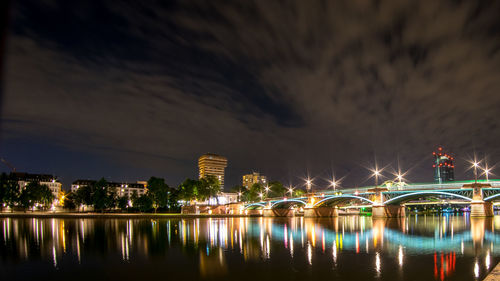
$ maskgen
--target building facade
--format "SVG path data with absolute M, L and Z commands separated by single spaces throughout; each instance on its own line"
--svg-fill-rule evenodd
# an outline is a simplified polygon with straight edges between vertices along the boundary
M 130 198 L 135 191 L 139 197 L 147 192 L 146 188 L 147 182 L 143 181 L 139 181 L 135 183 L 129 183 L 107 182 L 108 186 L 116 189 L 118 196 L 122 197 L 122 196 L 126 195 Z M 93 185 L 97 181 L 93 180 L 77 180 L 72 183 L 71 187 L 71 191 L 73 192 L 77 191 L 80 187 Z
M 200 179 L 206 176 L 211 175 L 215 176 L 219 181 L 223 190 L 224 186 L 224 181 L 225 169 L 227 166 L 227 158 L 216 154 L 207 153 L 199 157 L 198 161 L 199 173 L 199 177 Z
M 439 147 L 437 151 L 433 152 L 434 160 L 433 169 L 434 167 L 434 179 L 436 183 L 444 183 L 454 181 L 454 166 L 453 162 L 454 158 L 444 151 L 442 147 Z
M 261 174 L 257 172 L 253 172 L 252 174 L 243 175 L 242 178 L 242 186 L 246 187 L 248 189 L 254 184 L 260 184 L 264 185 L 264 186 L 268 184 L 266 176 L 260 175 Z
M 203 205 L 223 205 L 227 204 L 236 203 L 238 202 L 238 194 L 236 193 L 222 192 L 217 195 L 217 198 L 211 198 L 207 200 L 202 202 L 198 202 L 198 204 Z
M 62 189 L 62 184 L 55 176 L 46 174 L 34 174 L 18 172 L 12 172 L 10 177 L 18 182 L 19 187 L 20 191 L 26 187 L 28 183 L 35 182 L 41 185 L 45 185 L 49 188 L 52 193 L 54 197 L 54 205 L 60 205 L 59 199 L 59 195 Z

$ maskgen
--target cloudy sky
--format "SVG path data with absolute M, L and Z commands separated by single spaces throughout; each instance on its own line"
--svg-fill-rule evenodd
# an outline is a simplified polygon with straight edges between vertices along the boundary
M 228 157 L 226 187 L 239 184 L 243 173 L 259 170 L 271 179 L 299 185 L 309 173 L 318 188 L 326 185 L 333 172 L 344 181 L 343 186 L 369 185 L 367 166 L 387 166 L 385 176 L 399 164 L 403 170 L 411 169 L 406 179 L 412 182 L 432 181 L 432 151 L 440 144 L 457 156 L 456 179 L 470 178 L 473 174 L 466 170 L 466 162 L 475 152 L 480 159 L 486 155 L 491 166 L 500 159 L 500 1 L 130 1 L 38 1 L 24 0 L 11 2 L 3 78 L 0 155 L 22 171 L 57 174 L 66 184 L 78 178 L 105 178 L 116 181 L 134 181 L 154 175 L 164 177 L 170 185 L 177 186 L 185 177 L 197 178 L 197 157 L 207 151 Z

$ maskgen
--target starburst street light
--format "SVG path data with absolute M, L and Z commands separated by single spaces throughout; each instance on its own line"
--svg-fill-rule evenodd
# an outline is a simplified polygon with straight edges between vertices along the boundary
M 479 162 L 475 160 L 472 163 L 472 164 L 474 175 L 475 184 L 477 184 L 477 169 L 479 166 Z
M 332 187 L 334 191 L 335 191 L 338 186 L 339 186 L 340 182 L 340 181 L 334 179 L 336 178 L 333 178 L 330 182 L 330 184 Z
M 307 178 L 306 183 L 307 188 L 310 193 L 312 182 L 313 181 L 309 178 Z
M 289 190 L 290 194 L 290 197 L 294 196 L 293 195 L 293 190 L 292 186 L 289 186 L 288 192 Z
M 485 168 L 484 171 L 484 173 L 486 177 L 486 182 L 489 182 L 489 174 L 491 170 L 492 169 Z
M 400 184 L 402 182 L 403 176 L 404 175 L 399 174 L 398 173 L 397 178 Z
M 263 197 L 263 193 L 259 193 L 259 197 L 261 198 L 261 201 Z
M 267 195 L 270 189 L 268 185 L 265 186 L 266 195 Z
M 373 175 L 375 178 L 375 187 L 379 186 L 378 185 L 378 178 L 381 174 L 381 171 L 377 170 L 379 169 L 376 169 L 373 171 Z

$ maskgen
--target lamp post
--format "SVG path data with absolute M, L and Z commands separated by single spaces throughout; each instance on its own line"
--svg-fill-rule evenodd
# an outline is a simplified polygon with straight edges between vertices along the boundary
M 475 184 L 477 184 L 477 169 L 479 165 L 479 163 L 478 162 L 474 162 L 473 164 L 474 172 L 474 176 Z
M 293 190 L 292 185 L 291 187 L 290 185 L 288 190 L 290 194 L 290 197 L 293 197 Z
M 397 177 L 399 185 L 401 186 L 403 177 L 401 174 L 398 174 Z
M 484 171 L 486 178 L 486 182 L 489 182 L 489 175 L 490 169 L 488 169 L 487 166 L 484 170 Z
M 337 183 L 334 178 L 331 182 L 331 187 L 332 185 L 334 192 L 336 189 Z
M 376 169 L 373 173 L 373 174 L 375 178 L 375 187 L 378 187 L 378 178 L 380 175 L 380 171 Z
M 306 180 L 306 185 L 309 193 L 311 190 L 311 186 L 312 182 L 309 178 Z

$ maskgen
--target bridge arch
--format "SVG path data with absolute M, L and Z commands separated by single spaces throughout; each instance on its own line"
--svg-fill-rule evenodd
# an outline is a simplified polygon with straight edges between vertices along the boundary
M 448 192 L 436 191 L 421 191 L 417 192 L 407 193 L 390 199 L 385 201 L 384 204 L 388 205 L 389 204 L 400 204 L 417 198 L 435 196 L 437 195 L 448 196 L 456 198 L 463 199 L 467 201 L 472 201 L 472 199 L 468 197 L 458 194 Z
M 276 201 L 271 205 L 271 209 L 274 209 L 276 206 L 281 205 L 287 205 L 300 204 L 304 206 L 307 204 L 305 201 L 298 199 L 286 199 Z
M 492 195 L 483 199 L 485 201 L 492 201 L 497 198 L 500 197 L 500 193 L 494 195 Z
M 247 205 L 243 208 L 246 209 L 255 209 L 264 208 L 267 206 L 263 203 L 254 203 Z
M 344 194 L 345 195 L 335 196 L 330 196 L 323 199 L 317 202 L 313 205 L 313 207 L 317 207 L 325 204 L 329 202 L 339 201 L 337 202 L 340 203 L 355 199 L 360 200 L 366 202 L 370 204 L 374 204 L 375 202 L 366 198 L 360 196 Z

